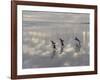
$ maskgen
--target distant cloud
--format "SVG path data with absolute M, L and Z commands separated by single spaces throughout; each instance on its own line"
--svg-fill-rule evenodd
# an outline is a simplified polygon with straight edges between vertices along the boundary
M 70 13 L 63 13 L 49 12 L 35 12 L 27 11 L 23 11 L 23 20 L 26 21 L 36 21 L 49 22 L 69 22 L 80 23 L 78 22 L 82 23 L 89 22 L 89 14 L 84 14 L 80 13 L 82 14 Z

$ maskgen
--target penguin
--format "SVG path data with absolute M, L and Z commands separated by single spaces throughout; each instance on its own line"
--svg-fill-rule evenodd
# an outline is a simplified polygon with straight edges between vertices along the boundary
M 79 38 L 75 37 L 74 41 L 75 40 L 76 41 L 75 46 L 75 51 L 78 52 L 80 51 L 81 45 L 81 40 L 80 42 Z
M 64 40 L 61 38 L 59 38 L 61 45 L 60 55 L 61 53 L 62 55 L 62 53 L 64 49 Z
M 55 56 L 57 48 L 56 47 L 56 43 L 55 42 L 51 40 L 53 51 L 53 55 L 50 57 L 53 58 Z
M 54 50 L 55 48 L 56 50 L 56 43 L 55 42 L 51 40 L 51 42 Z

